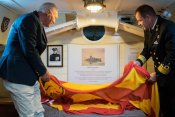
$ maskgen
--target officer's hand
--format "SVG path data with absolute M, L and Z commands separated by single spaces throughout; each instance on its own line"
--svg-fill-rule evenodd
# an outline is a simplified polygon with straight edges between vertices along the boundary
M 150 79 L 149 77 L 148 82 L 152 83 L 156 82 L 157 78 L 156 76 L 156 72 L 154 72 L 150 74 Z
M 141 66 L 141 63 L 139 61 L 135 60 L 134 63 L 136 65 Z

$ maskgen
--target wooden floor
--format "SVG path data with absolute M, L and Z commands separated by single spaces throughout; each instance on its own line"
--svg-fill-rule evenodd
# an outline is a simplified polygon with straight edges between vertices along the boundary
M 15 108 L 12 102 L 9 98 L 0 98 L 0 117 L 19 117 Z

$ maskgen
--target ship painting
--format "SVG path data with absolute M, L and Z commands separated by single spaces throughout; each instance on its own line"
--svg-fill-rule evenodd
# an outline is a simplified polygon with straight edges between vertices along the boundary
M 105 49 L 103 48 L 84 48 L 82 51 L 82 65 L 85 66 L 104 66 L 105 64 L 104 59 L 105 61 Z

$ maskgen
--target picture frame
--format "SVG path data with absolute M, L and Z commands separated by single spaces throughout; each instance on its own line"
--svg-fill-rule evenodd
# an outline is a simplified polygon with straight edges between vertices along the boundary
M 47 45 L 47 67 L 63 67 L 63 45 Z

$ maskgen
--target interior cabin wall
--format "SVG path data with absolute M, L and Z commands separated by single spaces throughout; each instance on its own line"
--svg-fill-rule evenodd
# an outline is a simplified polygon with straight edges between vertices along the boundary
M 69 68 L 68 59 L 69 55 L 68 50 L 68 46 L 69 44 L 86 45 L 92 45 L 90 46 L 97 45 L 102 45 L 115 44 L 119 44 L 119 70 L 120 76 L 123 72 L 124 66 L 131 60 L 135 60 L 138 55 L 141 51 L 143 47 L 143 41 L 144 41 L 143 37 L 137 36 L 133 34 L 123 31 L 119 30 L 116 34 L 115 31 L 115 30 L 111 28 L 105 27 L 106 32 L 104 36 L 100 41 L 96 42 L 92 42 L 87 39 L 86 38 L 83 34 L 81 29 L 77 31 L 78 30 L 71 30 L 60 34 L 54 35 L 48 38 L 48 45 L 63 45 L 63 67 L 48 67 L 49 72 L 54 75 L 59 79 L 65 81 L 69 81 L 68 78 L 68 66 Z M 45 65 L 47 66 L 47 50 L 44 50 L 46 51 L 42 54 L 42 58 Z M 152 61 L 149 62 L 150 67 L 144 66 L 146 69 L 146 67 L 150 69 L 148 71 L 152 72 Z M 75 53 L 70 53 L 72 54 L 74 54 Z
M 4 17 L 11 19 L 10 20 L 7 30 L 4 32 L 0 31 L 0 44 L 6 44 L 6 42 L 8 34 L 10 27 L 14 20 L 15 19 L 19 16 L 10 10 L 0 5 L 0 26 L 2 22 Z

